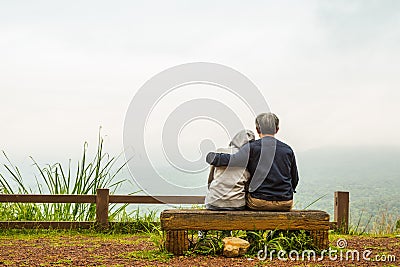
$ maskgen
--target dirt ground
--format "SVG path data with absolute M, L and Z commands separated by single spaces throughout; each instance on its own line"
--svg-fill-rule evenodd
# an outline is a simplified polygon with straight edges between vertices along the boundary
M 301 254 L 298 260 L 292 260 L 283 261 L 276 258 L 272 260 L 260 260 L 256 258 L 226 258 L 222 256 L 206 256 L 192 255 L 177 257 L 172 257 L 165 253 L 160 253 L 148 236 L 131 236 L 125 235 L 109 237 L 105 236 L 76 234 L 72 235 L 64 234 L 48 235 L 49 236 L 6 235 L 0 236 L 0 266 L 208 266 L 212 267 L 227 266 L 400 266 L 400 237 L 375 237 L 343 236 L 347 242 L 347 247 L 343 251 L 342 261 L 339 254 L 337 259 L 332 261 L 327 253 L 322 261 L 318 261 L 319 253 L 314 262 L 313 258 L 301 260 Z M 346 258 L 346 249 L 357 250 L 360 254 L 360 260 L 352 260 L 350 255 Z M 362 253 L 367 250 L 372 250 L 371 254 L 367 255 L 370 260 L 362 260 Z M 337 247 L 337 240 L 340 236 L 333 236 L 331 243 L 332 249 Z M 395 262 L 392 256 L 396 257 Z

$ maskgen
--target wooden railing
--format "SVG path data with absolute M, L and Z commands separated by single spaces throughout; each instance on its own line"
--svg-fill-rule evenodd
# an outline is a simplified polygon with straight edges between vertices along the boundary
M 28 194 L 0 194 L 0 202 L 23 203 L 83 203 L 96 204 L 96 222 L 73 221 L 0 221 L 0 228 L 25 228 L 29 229 L 38 228 L 56 228 L 61 229 L 84 228 L 90 228 L 95 225 L 104 228 L 109 227 L 110 223 L 108 217 L 110 203 L 133 204 L 203 204 L 205 196 L 152 196 L 130 195 L 109 195 L 109 189 L 97 189 L 97 195 L 38 195 Z M 331 224 L 331 229 L 340 229 L 346 233 L 348 228 L 349 208 L 349 192 L 335 192 L 334 207 L 334 220 Z
M 108 221 L 109 203 L 134 204 L 204 204 L 204 196 L 152 196 L 130 195 L 109 195 L 109 189 L 97 189 L 97 195 L 50 195 L 16 194 L 0 194 L 0 202 L 27 203 L 83 203 L 96 204 L 96 222 L 74 221 L 0 221 L 0 228 L 25 228 L 29 229 L 38 228 L 57 228 L 61 229 L 84 228 L 90 228 L 94 226 L 99 226 L 103 228 L 107 228 L 111 222 Z

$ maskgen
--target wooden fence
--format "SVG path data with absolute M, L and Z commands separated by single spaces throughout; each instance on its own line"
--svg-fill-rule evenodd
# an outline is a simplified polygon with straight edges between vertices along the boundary
M 97 189 L 97 195 L 49 195 L 5 194 L 0 194 L 0 202 L 19 203 L 83 203 L 96 204 L 96 222 L 78 221 L 0 221 L 0 228 L 24 228 L 28 229 L 41 228 L 55 228 L 62 229 L 85 228 L 90 228 L 95 225 L 106 229 L 112 222 L 108 221 L 109 203 L 134 204 L 203 204 L 205 196 L 151 196 L 129 195 L 109 195 L 109 189 Z M 335 192 L 334 199 L 334 220 L 331 224 L 331 229 L 340 229 L 346 232 L 348 228 L 349 208 L 349 192 Z

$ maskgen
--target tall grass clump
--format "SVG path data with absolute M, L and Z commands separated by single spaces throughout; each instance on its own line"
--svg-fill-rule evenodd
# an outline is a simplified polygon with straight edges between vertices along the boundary
M 33 165 L 39 176 L 35 175 L 36 181 L 36 191 L 26 186 L 20 171 L 18 167 L 14 165 L 3 150 L 3 155 L 6 161 L 3 165 L 5 169 L 5 174 L 0 173 L 0 193 L 5 194 L 31 194 L 38 193 L 43 194 L 47 193 L 54 194 L 96 194 L 97 188 L 109 188 L 112 194 L 125 180 L 116 181 L 116 176 L 126 164 L 125 162 L 116 167 L 118 157 L 113 157 L 103 151 L 103 139 L 99 133 L 96 155 L 92 159 L 88 159 L 88 142 L 84 143 L 82 156 L 75 169 L 71 167 L 71 159 L 66 167 L 60 163 L 50 164 L 41 167 L 32 157 Z M 91 221 L 95 219 L 95 204 L 75 203 L 61 203 L 47 204 L 25 203 L 0 203 L 0 220 L 41 220 L 64 221 Z M 115 210 L 115 205 L 110 208 L 110 216 L 117 217 L 117 213 L 123 212 L 125 205 Z
M 364 212 L 363 210 L 360 214 L 358 220 L 356 224 L 349 224 L 348 234 L 353 235 L 361 235 L 366 234 L 371 235 L 382 236 L 396 234 L 400 229 L 400 224 L 399 217 L 394 214 L 392 214 L 387 210 L 381 210 L 378 214 L 374 215 L 369 215 L 367 219 L 366 218 L 366 223 L 361 224 L 361 223 Z
M 398 217 L 392 214 L 387 210 L 386 210 L 379 213 L 376 217 L 372 225 L 371 233 L 377 235 L 388 235 L 396 233 L 399 229 L 397 228 L 399 224 Z

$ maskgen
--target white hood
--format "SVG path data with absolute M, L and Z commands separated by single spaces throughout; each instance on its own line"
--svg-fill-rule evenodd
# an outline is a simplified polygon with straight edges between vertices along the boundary
M 238 148 L 242 147 L 244 145 L 250 141 L 255 140 L 255 136 L 253 132 L 250 130 L 243 130 L 239 132 L 233 137 L 233 138 L 229 146 L 232 146 Z

